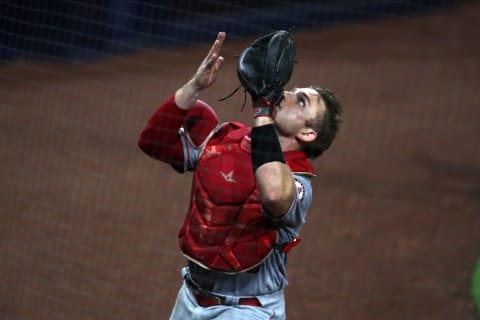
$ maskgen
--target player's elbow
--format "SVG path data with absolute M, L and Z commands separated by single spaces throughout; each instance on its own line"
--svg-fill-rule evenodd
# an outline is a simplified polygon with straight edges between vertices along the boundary
M 278 189 L 273 189 L 265 190 L 265 192 L 261 193 L 261 200 L 262 204 L 267 210 L 271 215 L 279 217 L 284 215 L 288 210 L 295 196 L 294 192 L 289 188 L 280 188 Z
M 292 198 L 292 194 L 286 190 L 278 189 L 272 189 L 268 190 L 265 190 L 262 194 L 262 202 L 265 203 L 272 204 L 286 202 L 290 201 Z
M 146 154 L 154 158 L 155 150 L 156 149 L 153 143 L 151 143 L 150 139 L 142 132 L 137 142 L 137 146 Z
M 279 212 L 281 214 L 286 212 L 281 212 L 288 209 L 295 196 L 296 189 L 295 188 L 294 181 L 289 170 L 285 170 L 284 165 L 280 165 L 274 163 L 270 164 L 266 164 L 257 169 L 255 173 L 256 178 L 259 189 L 262 204 L 272 212 Z
M 288 211 L 290 207 L 292 201 L 293 200 L 287 197 L 273 197 L 271 198 L 266 198 L 262 199 L 262 206 L 267 210 L 268 214 L 274 217 L 281 217 L 285 215 Z

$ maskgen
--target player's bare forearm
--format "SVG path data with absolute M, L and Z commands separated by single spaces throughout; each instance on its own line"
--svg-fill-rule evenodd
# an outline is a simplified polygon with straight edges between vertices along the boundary
M 185 110 L 190 109 L 192 105 L 196 102 L 199 97 L 201 91 L 192 79 L 183 86 L 176 91 L 175 96 L 175 102 L 178 107 Z
M 291 173 L 287 165 L 281 162 L 271 162 L 263 165 L 256 170 L 255 175 L 263 206 L 267 209 L 269 213 L 275 216 L 280 217 L 286 214 L 295 196 L 295 184 Z

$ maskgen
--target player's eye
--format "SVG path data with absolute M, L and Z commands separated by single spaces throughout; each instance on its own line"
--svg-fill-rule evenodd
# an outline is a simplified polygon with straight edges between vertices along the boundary
M 298 95 L 297 94 L 296 99 L 297 104 L 301 106 L 301 107 L 305 107 L 306 103 L 305 102 L 305 98 L 304 98 L 301 96 Z

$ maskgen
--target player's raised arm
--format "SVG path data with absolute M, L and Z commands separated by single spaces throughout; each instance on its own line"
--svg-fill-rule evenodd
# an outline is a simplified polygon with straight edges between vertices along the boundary
M 209 131 L 216 125 L 218 121 L 213 113 L 207 107 L 203 108 L 203 104 L 197 100 L 200 92 L 209 87 L 215 82 L 219 70 L 223 64 L 223 57 L 220 56 L 220 51 L 226 35 L 224 32 L 219 32 L 207 55 L 202 62 L 193 77 L 172 96 L 159 106 L 151 116 L 141 133 L 138 142 L 140 149 L 153 158 L 162 161 L 169 163 L 178 169 L 184 167 L 184 152 L 178 134 L 180 127 L 185 124 L 185 119 L 189 117 L 189 113 L 196 104 L 197 108 L 195 117 L 205 114 L 208 120 L 203 122 L 204 124 L 202 131 Z
M 240 56 L 238 64 L 237 74 L 242 85 L 252 98 L 254 113 L 254 125 L 251 132 L 251 143 L 252 163 L 263 206 L 274 216 L 282 216 L 286 214 L 295 196 L 295 184 L 291 171 L 285 162 L 283 153 L 285 148 L 280 143 L 275 123 L 274 109 L 283 99 L 284 85 L 290 80 L 295 60 L 295 47 L 293 41 L 293 33 L 281 30 L 261 37 L 254 41 L 251 46 L 245 49 Z

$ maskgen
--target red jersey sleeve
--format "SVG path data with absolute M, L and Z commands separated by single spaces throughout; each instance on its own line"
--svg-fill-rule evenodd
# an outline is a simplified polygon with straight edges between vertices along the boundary
M 183 167 L 183 150 L 181 141 L 178 133 L 184 122 L 188 114 L 189 110 L 180 109 L 176 104 L 174 100 L 174 96 L 172 96 L 156 109 L 141 132 L 138 142 L 140 149 L 152 158 L 171 164 L 174 168 Z

